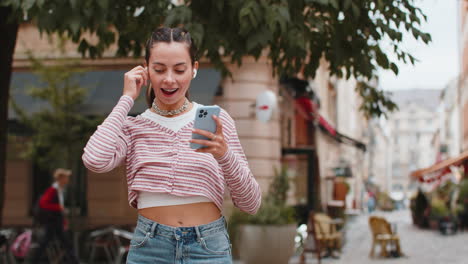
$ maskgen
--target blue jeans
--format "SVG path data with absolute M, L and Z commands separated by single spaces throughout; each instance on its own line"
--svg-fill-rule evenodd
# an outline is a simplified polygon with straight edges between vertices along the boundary
M 229 237 L 227 232 L 225 219 L 222 217 L 215 221 L 207 224 L 193 227 L 174 227 L 163 225 L 139 215 L 137 225 L 135 229 L 133 237 L 130 243 L 130 248 L 127 259 L 127 264 L 144 264 L 149 263 L 166 264 L 199 264 L 203 263 L 224 264 L 232 264 L 231 246 Z

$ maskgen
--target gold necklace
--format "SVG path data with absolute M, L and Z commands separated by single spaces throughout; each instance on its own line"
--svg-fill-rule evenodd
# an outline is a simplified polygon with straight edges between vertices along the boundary
M 153 101 L 152 105 L 152 109 L 158 114 L 162 116 L 171 116 L 179 114 L 183 112 L 188 108 L 189 104 L 189 102 L 187 98 L 186 98 L 184 103 L 179 109 L 171 110 L 163 110 L 158 107 L 154 101 Z

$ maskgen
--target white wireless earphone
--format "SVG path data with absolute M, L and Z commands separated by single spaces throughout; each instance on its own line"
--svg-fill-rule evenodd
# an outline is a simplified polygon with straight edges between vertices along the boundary
M 194 69 L 193 72 L 193 78 L 195 78 L 197 74 L 197 69 Z

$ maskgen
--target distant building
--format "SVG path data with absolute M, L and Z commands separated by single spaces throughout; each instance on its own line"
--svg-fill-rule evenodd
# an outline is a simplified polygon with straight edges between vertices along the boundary
M 369 140 L 368 147 L 368 156 L 369 162 L 368 166 L 369 174 L 369 182 L 379 186 L 380 190 L 389 193 L 392 189 L 392 181 L 391 168 L 392 158 L 391 139 L 386 128 L 386 124 L 375 119 L 369 122 L 368 133 Z
M 461 106 L 463 107 L 462 128 L 462 133 L 463 141 L 462 146 L 463 150 L 468 150 L 468 1 L 460 1 L 460 38 L 459 36 L 460 44 L 459 43 L 460 51 L 460 67 L 459 88 L 461 95 Z
M 409 175 L 414 170 L 427 167 L 433 164 L 436 159 L 436 152 L 431 144 L 433 137 L 439 126 L 439 114 L 437 111 L 441 90 L 416 89 L 408 90 L 394 91 L 392 97 L 399 107 L 399 111 L 389 116 L 388 125 L 390 134 L 391 149 L 393 150 L 392 159 L 392 189 L 399 189 L 408 190 L 410 179 Z
M 458 79 L 454 79 L 448 83 L 446 87 L 442 90 L 438 110 L 440 116 L 438 129 L 434 135 L 433 142 L 434 149 L 436 153 L 436 161 L 443 160 L 449 158 L 457 157 L 462 151 L 461 118 L 460 95 L 458 88 Z

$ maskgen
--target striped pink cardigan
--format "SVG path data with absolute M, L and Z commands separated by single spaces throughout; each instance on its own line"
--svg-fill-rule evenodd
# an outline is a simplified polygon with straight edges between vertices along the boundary
M 107 172 L 118 166 L 125 161 L 126 165 L 129 204 L 137 209 L 137 191 L 163 192 L 181 196 L 201 195 L 211 199 L 221 210 L 223 201 L 225 186 L 229 189 L 233 203 L 240 209 L 251 214 L 256 213 L 261 203 L 261 191 L 248 166 L 247 161 L 237 135 L 234 121 L 225 110 L 221 110 L 220 117 L 223 127 L 224 136 L 229 148 L 225 155 L 217 160 L 210 153 L 198 153 L 189 147 L 193 125 L 193 121 L 189 123 L 179 130 L 175 132 L 153 121 L 140 116 L 134 117 L 127 116 L 134 103 L 133 99 L 128 96 L 122 96 L 113 110 L 88 141 L 82 157 L 85 166 L 92 171 L 99 173 Z

